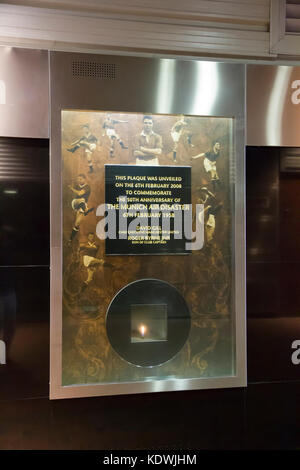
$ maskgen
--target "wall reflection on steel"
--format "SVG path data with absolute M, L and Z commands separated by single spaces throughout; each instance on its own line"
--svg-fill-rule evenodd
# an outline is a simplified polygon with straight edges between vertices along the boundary
M 300 114 L 300 101 L 298 97 L 299 93 L 300 77 L 300 67 L 260 65 L 247 65 L 247 145 L 260 146 L 300 146 L 300 136 L 299 132 Z
M 0 137 L 0 266 L 37 265 L 49 265 L 49 220 L 48 216 L 49 206 L 49 146 L 47 140 L 39 139 L 19 139 Z
M 299 237 L 300 229 L 299 209 L 300 187 L 300 174 L 298 173 L 297 160 L 300 148 L 283 148 L 282 147 L 248 147 L 246 162 L 247 187 L 247 321 L 248 347 L 247 351 L 248 377 L 249 382 L 299 380 L 299 372 L 291 360 L 293 351 L 291 347 L 294 340 L 300 337 L 300 294 L 299 290 L 300 262 Z
M 159 63 L 158 81 L 156 103 L 157 113 L 168 113 L 172 106 L 174 99 L 174 82 L 175 76 L 174 72 L 176 64 L 175 60 L 166 59 L 162 59 Z
M 289 97 L 288 91 L 289 89 L 289 82 L 292 71 L 292 67 L 280 66 L 276 69 L 274 82 L 270 96 L 269 105 L 267 109 L 266 132 L 267 145 L 280 145 L 282 138 L 281 134 L 282 130 L 282 125 L 283 113 L 285 104 Z
M 6 104 L 6 85 L 4 81 L 5 80 L 0 80 L 0 105 L 5 104 Z
M 217 63 L 211 62 L 204 62 L 195 61 L 194 64 L 196 74 L 194 90 L 194 94 L 193 113 L 198 114 L 209 115 L 213 111 L 220 85 L 219 80 L 218 68 Z

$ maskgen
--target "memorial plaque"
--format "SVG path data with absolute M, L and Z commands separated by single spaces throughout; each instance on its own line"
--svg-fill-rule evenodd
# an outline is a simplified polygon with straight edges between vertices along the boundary
M 190 252 L 186 248 L 186 240 L 184 236 L 184 213 L 191 211 L 191 167 L 161 166 L 109 165 L 105 165 L 105 198 L 108 211 L 112 213 L 111 218 L 115 217 L 116 225 L 116 231 L 111 234 L 112 238 L 106 238 L 106 254 L 184 254 Z
M 231 226 L 233 217 L 231 184 L 232 156 L 232 119 L 195 116 L 152 115 L 63 110 L 62 114 L 63 196 L 63 323 L 62 385 L 68 386 L 73 384 L 123 382 L 135 380 L 143 381 L 151 377 L 164 377 L 189 378 L 216 375 L 231 375 L 234 370 L 231 303 L 232 277 Z
M 85 63 L 87 57 L 76 54 L 51 53 L 51 333 L 51 398 L 59 398 L 239 386 L 245 385 L 244 245 L 243 181 L 244 69 L 238 64 L 222 64 L 193 61 L 169 61 L 126 57 L 90 56 L 93 68 L 98 61 L 115 65 L 114 77 L 80 77 L 72 75 L 75 63 Z

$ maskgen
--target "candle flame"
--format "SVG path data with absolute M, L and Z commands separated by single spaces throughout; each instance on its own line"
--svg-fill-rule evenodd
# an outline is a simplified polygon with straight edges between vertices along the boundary
M 140 332 L 142 337 L 144 337 L 146 331 L 146 327 L 143 325 L 141 325 L 140 328 Z

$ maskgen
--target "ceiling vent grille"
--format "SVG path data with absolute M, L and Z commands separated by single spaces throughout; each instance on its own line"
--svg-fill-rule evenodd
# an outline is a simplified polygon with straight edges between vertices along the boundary
M 287 0 L 286 3 L 286 12 L 285 27 L 286 33 L 293 34 L 300 34 L 300 0 Z
M 116 64 L 98 63 L 99 62 L 77 60 L 72 62 L 72 75 L 77 78 L 105 79 L 112 80 L 116 79 Z

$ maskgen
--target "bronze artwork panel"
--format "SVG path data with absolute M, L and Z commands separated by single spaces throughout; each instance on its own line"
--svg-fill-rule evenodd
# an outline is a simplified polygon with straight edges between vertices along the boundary
M 68 110 L 62 112 L 63 212 L 63 314 L 62 357 L 63 370 L 62 385 L 140 381 L 157 378 L 188 378 L 230 376 L 235 372 L 233 321 L 234 288 L 233 267 L 233 200 L 234 168 L 232 151 L 233 119 L 205 117 L 165 115 L 149 115 L 126 113 L 112 113 Z M 105 251 L 105 242 L 96 236 L 96 226 L 100 219 L 96 214 L 97 207 L 105 202 L 105 164 L 116 164 L 145 165 L 145 172 L 148 165 L 191 166 L 192 182 L 192 204 L 204 204 L 205 239 L 203 248 L 186 255 L 126 255 L 106 256 Z M 189 337 L 185 345 L 175 357 L 159 367 L 137 367 L 126 362 L 115 353 L 108 340 L 105 325 L 105 317 L 108 306 L 118 291 L 131 282 L 146 278 L 160 279 L 174 285 L 186 300 L 190 310 L 191 328 Z

